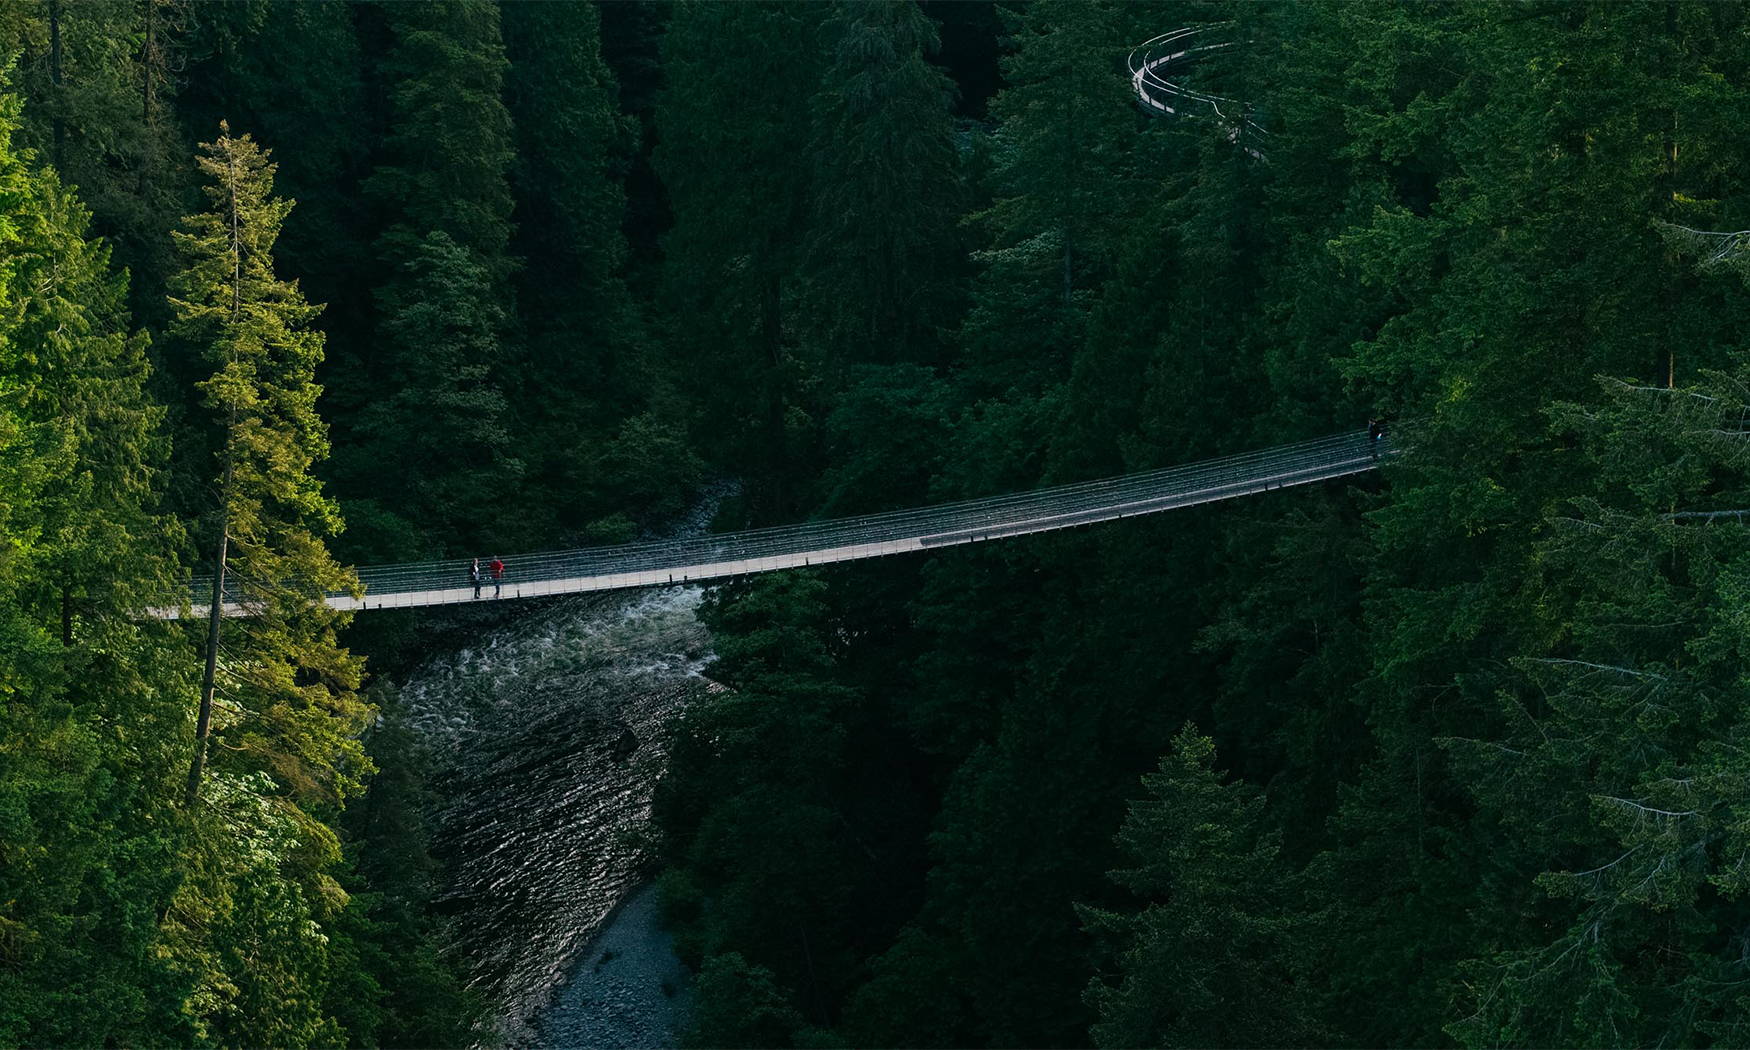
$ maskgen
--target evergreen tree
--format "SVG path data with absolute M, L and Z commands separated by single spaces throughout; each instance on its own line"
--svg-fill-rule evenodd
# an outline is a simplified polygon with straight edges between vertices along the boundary
M 441 231 L 433 231 L 399 266 L 397 279 L 380 292 L 380 331 L 393 366 L 383 379 L 385 390 L 355 423 L 359 444 L 346 452 L 339 467 L 368 496 L 349 503 L 361 536 L 353 546 L 373 559 L 392 560 L 446 547 L 504 541 L 489 523 L 520 509 L 508 502 L 524 467 L 513 448 L 509 403 L 492 378 L 491 362 L 502 360 L 501 341 L 504 319 L 490 274 L 475 255 Z M 428 425 L 408 427 L 411 418 L 423 418 Z
M 1091 932 L 1111 938 L 1118 965 L 1117 984 L 1095 979 L 1086 994 L 1101 1016 L 1090 1034 L 1101 1047 L 1305 1045 L 1292 976 L 1282 965 L 1292 920 L 1292 897 L 1278 857 L 1277 836 L 1262 829 L 1263 794 L 1241 782 L 1225 783 L 1214 767 L 1214 742 L 1186 725 L 1156 772 L 1141 779 L 1151 798 L 1132 803 L 1117 840 L 1134 867 L 1113 872 L 1113 880 L 1149 902 L 1139 914 L 1126 914 L 1078 905 Z
M 185 60 L 185 33 L 194 14 L 184 0 L 148 0 L 142 3 L 73 3 L 60 0 L 17 6 L 16 36 L 8 45 L 19 50 L 18 85 L 30 104 L 20 140 L 59 172 L 65 184 L 76 188 L 93 215 L 95 231 L 114 243 L 118 264 L 132 273 L 132 307 L 139 320 L 157 323 L 166 319 L 163 291 L 175 258 L 169 235 L 181 211 L 188 184 L 181 160 L 187 152 L 172 112 L 178 73 Z
M 203 686 L 187 795 L 191 805 L 199 798 L 210 732 L 218 734 L 249 768 L 267 768 L 299 796 L 336 804 L 357 790 L 368 768 L 356 735 L 370 709 L 357 698 L 360 664 L 334 640 L 340 618 L 323 601 L 328 592 L 356 589 L 356 581 L 328 554 L 323 541 L 342 525 L 335 506 L 308 471 L 327 454 L 326 428 L 316 411 L 315 369 L 322 356 L 323 335 L 309 326 L 321 309 L 307 304 L 298 288 L 274 275 L 272 250 L 291 202 L 272 196 L 274 167 L 248 135 L 237 139 L 225 124 L 199 160 L 212 210 L 189 217 L 176 237 L 188 263 L 175 285 L 176 339 L 210 363 L 214 374 L 201 385 L 219 426 L 218 501 L 211 518 L 212 572 Z M 252 615 L 237 626 L 231 648 L 222 646 L 226 602 L 241 603 Z M 222 663 L 227 701 L 213 724 Z
M 1746 725 L 1732 695 L 1749 639 L 1741 612 L 1746 484 L 1740 423 L 1750 406 L 1744 368 L 1675 390 L 1606 380 L 1603 404 L 1559 406 L 1557 420 L 1577 436 L 1592 484 L 1549 524 L 1529 571 L 1552 615 L 1546 634 L 1519 654 L 1500 683 L 1498 728 L 1444 742 L 1484 818 L 1501 825 L 1514 870 L 1537 875 L 1505 884 L 1491 903 L 1536 919 L 1477 940 L 1480 951 L 1463 967 L 1475 1010 L 1447 1027 L 1468 1045 L 1513 1041 L 1583 1044 L 1735 1041 L 1750 1020 L 1731 974 L 1742 964 L 1729 939 L 1744 921 L 1740 792 L 1750 773 L 1741 747 Z
M 506 100 L 515 123 L 518 153 L 511 172 L 517 201 L 515 250 L 525 264 L 517 289 L 527 359 L 508 388 L 528 420 L 528 476 L 544 490 L 539 498 L 569 525 L 673 506 L 673 498 L 652 499 L 646 494 L 684 491 L 696 469 L 670 375 L 655 353 L 626 285 L 626 196 L 622 184 L 634 123 L 617 109 L 618 85 L 602 58 L 598 7 L 590 2 L 508 5 L 503 9 L 507 53 Z M 626 450 L 638 455 L 637 474 L 624 473 L 616 462 Z
M 340 527 L 338 512 L 309 471 L 327 453 L 326 428 L 316 411 L 315 370 L 322 357 L 323 335 L 309 326 L 320 309 L 307 304 L 297 286 L 275 276 L 272 251 L 291 202 L 272 196 L 274 168 L 260 146 L 222 126 L 199 160 L 211 209 L 187 218 L 177 238 L 188 264 L 175 282 L 176 340 L 214 368 L 201 387 L 218 427 L 218 503 L 209 518 L 213 553 L 204 678 L 185 800 L 194 822 L 190 874 L 165 918 L 167 954 L 196 984 L 186 1006 L 205 1038 L 227 1042 L 298 1045 L 344 1039 L 339 1023 L 322 1008 L 332 952 L 345 959 L 331 935 L 347 900 L 331 874 L 341 860 L 339 842 L 322 820 L 360 790 L 371 769 L 359 737 L 372 712 L 357 694 L 361 664 L 335 640 L 343 618 L 324 604 L 327 593 L 358 588 L 323 545 Z M 233 602 L 246 612 L 225 632 L 224 604 Z M 208 771 L 209 737 L 221 745 Z
M 386 260 L 405 261 L 429 232 L 441 231 L 478 257 L 496 283 L 505 281 L 515 267 L 509 254 L 513 201 L 506 175 L 514 157 L 510 118 L 502 99 L 505 60 L 498 6 L 490 0 L 451 0 L 436 4 L 394 5 L 387 10 L 392 49 L 381 61 L 381 74 L 390 86 L 391 126 L 386 148 L 389 159 L 370 177 L 366 188 L 396 216 L 381 243 Z
M 19 259 L 19 276 L 24 288 L 18 340 L 32 349 L 32 411 L 56 429 L 53 441 L 70 459 L 52 475 L 44 493 L 44 578 L 55 592 L 47 604 L 58 609 L 62 645 L 72 646 L 79 614 L 135 608 L 164 593 L 167 562 L 178 530 L 173 523 L 150 512 L 154 488 L 168 448 L 158 433 L 165 413 L 147 398 L 146 334 L 128 331 L 127 278 L 110 272 L 108 247 L 85 237 L 89 214 L 50 169 L 33 178 L 32 211 L 20 237 L 31 247 Z
M 1128 156 L 1135 132 L 1130 89 L 1118 63 L 1130 41 L 1130 26 L 1113 5 L 1064 2 L 1037 4 L 1021 15 L 1005 14 L 1014 37 L 1003 71 L 1008 85 L 992 103 L 992 114 L 1004 123 L 993 177 L 999 187 L 998 199 L 983 217 L 1004 247 L 1047 237 L 1059 264 L 1062 300 L 1069 303 L 1087 275 L 1109 264 L 1109 239 L 1123 215 L 1110 207 L 1110 198 L 1125 199 L 1135 178 Z
M 1003 63 L 1005 85 L 990 106 L 1000 124 L 992 139 L 990 182 L 994 199 L 975 219 L 991 240 L 962 336 L 974 390 L 981 395 L 1000 394 L 1015 386 L 1029 394 L 1066 377 L 1070 354 L 1080 341 L 1089 294 L 1111 269 L 1118 244 L 1144 185 L 1137 174 L 1138 123 L 1121 59 L 1139 31 L 1124 8 L 1116 4 L 1050 0 L 1019 12 L 1000 12 L 1012 36 Z
M 328 412 L 338 446 L 351 435 L 342 418 L 356 410 L 355 398 L 368 401 L 368 393 L 352 389 L 344 380 L 369 354 L 371 312 L 376 260 L 370 248 L 378 230 L 369 197 L 359 192 L 359 183 L 370 172 L 371 144 L 382 137 L 380 102 L 366 95 L 360 26 L 367 12 L 342 0 L 285 3 L 257 2 L 198 7 L 186 40 L 187 63 L 177 95 L 177 114 L 187 135 L 201 133 L 227 118 L 276 146 L 278 191 L 298 202 L 298 219 L 285 228 L 275 250 L 278 271 L 301 284 L 309 298 L 324 303 Z
M 511 170 L 515 198 L 519 253 L 528 266 L 518 292 L 530 315 L 526 324 L 531 342 L 545 351 L 532 351 L 526 389 L 531 396 L 550 382 L 597 401 L 616 396 L 635 396 L 641 386 L 615 375 L 619 368 L 636 365 L 625 357 L 637 345 L 635 316 L 622 279 L 626 248 L 622 227 L 626 201 L 615 162 L 631 132 L 629 120 L 617 110 L 617 84 L 601 57 L 600 14 L 593 4 L 566 0 L 548 4 L 511 4 L 503 10 L 506 55 L 505 100 L 516 129 L 516 154 Z
M 748 963 L 739 952 L 712 957 L 701 969 L 695 993 L 700 1008 L 682 1043 L 690 1047 L 782 1047 L 796 1045 L 793 1034 L 802 1026 L 802 1019 L 774 983 L 770 970 Z
M 718 673 L 737 688 L 688 714 L 673 747 L 671 762 L 688 773 L 673 784 L 660 784 L 657 799 L 666 835 L 685 850 L 664 882 L 665 911 L 687 920 L 676 948 L 690 965 L 727 966 L 715 957 L 736 951 L 766 974 L 759 983 L 791 990 L 809 1021 L 828 1024 L 845 989 L 852 957 L 842 929 L 857 897 L 862 866 L 838 804 L 846 784 L 846 741 L 861 721 L 856 694 L 828 678 L 833 661 L 826 633 L 825 585 L 811 572 L 763 578 L 714 595 L 703 614 L 725 637 Z M 700 1032 L 741 1025 L 732 997 L 713 997 L 696 1020 Z
M 1406 47 L 1365 46 L 1366 120 L 1356 150 L 1382 157 L 1437 153 L 1423 143 L 1443 125 L 1441 110 L 1471 114 L 1441 137 L 1452 158 L 1422 196 L 1356 215 L 1332 246 L 1365 283 L 1393 288 L 1403 305 L 1340 366 L 1366 391 L 1429 421 L 1374 520 L 1378 553 L 1367 586 L 1373 663 L 1362 683 L 1378 752 L 1347 798 L 1321 871 L 1334 906 L 1330 945 L 1341 946 L 1345 964 L 1331 969 L 1328 1011 L 1355 1042 L 1413 1036 L 1431 1044 L 1454 1018 L 1438 1006 L 1460 982 L 1459 966 L 1535 910 L 1529 873 L 1541 869 L 1487 819 L 1476 819 L 1443 739 L 1502 739 L 1504 691 L 1523 695 L 1516 661 L 1544 656 L 1563 628 L 1559 606 L 1538 596 L 1536 537 L 1583 483 L 1569 442 L 1546 425 L 1552 401 L 1592 399 L 1596 374 L 1666 376 L 1668 360 L 1647 350 L 1671 331 L 1696 350 L 1694 366 L 1720 363 L 1729 338 L 1719 325 L 1745 305 L 1679 279 L 1652 226 L 1670 200 L 1656 180 L 1670 177 L 1665 121 L 1654 104 L 1717 79 L 1701 67 L 1666 82 L 1667 56 L 1682 46 L 1684 27 L 1638 10 L 1599 5 L 1548 18 L 1510 19 L 1467 7 L 1426 23 L 1391 8 L 1366 13 L 1356 27 Z M 1675 175 L 1707 185 L 1722 141 L 1705 121 L 1693 127 L 1701 169 Z M 1528 71 L 1555 60 L 1576 75 L 1549 80 Z M 1614 54 L 1635 56 L 1627 67 L 1608 71 Z M 1357 999 L 1381 1002 L 1379 1011 L 1353 1011 Z M 1719 55 L 1725 69 L 1742 60 Z
M 389 49 L 377 65 L 391 104 L 385 159 L 364 186 L 383 207 L 388 221 L 377 247 L 388 276 L 376 289 L 378 328 L 369 360 L 346 374 L 359 430 L 335 465 L 340 488 L 359 527 L 357 553 L 376 558 L 402 556 L 502 537 L 496 523 L 519 520 L 501 500 L 478 499 L 479 493 L 506 493 L 522 475 L 521 461 L 504 453 L 515 439 L 504 391 L 520 389 L 522 362 L 507 335 L 513 328 L 511 217 L 513 201 L 507 175 L 514 156 L 510 119 L 501 97 L 505 64 L 497 5 L 487 0 L 457 0 L 451 3 L 388 7 Z M 450 435 L 383 421 L 394 397 L 403 407 L 415 391 L 437 399 L 430 403 L 474 421 L 452 453 Z M 462 337 L 465 347 L 424 342 Z M 465 532 L 452 527 L 452 518 L 467 521 Z
M 953 306 L 960 250 L 956 230 L 961 213 L 953 126 L 950 117 L 953 85 L 928 59 L 940 48 L 936 27 L 915 4 L 896 0 L 844 0 L 825 29 L 835 50 L 813 102 L 815 133 L 808 151 L 815 165 L 813 215 L 807 243 L 808 294 L 825 375 L 836 380 L 850 364 L 940 363 L 942 338 Z
M 485 1008 L 479 997 L 463 988 L 453 960 L 440 954 L 442 920 L 428 910 L 428 903 L 441 888 L 440 871 L 430 852 L 433 811 L 442 801 L 428 779 L 429 758 L 392 685 L 380 681 L 370 695 L 382 715 L 366 734 L 366 746 L 377 770 L 363 798 L 345 813 L 348 865 L 341 881 L 351 896 L 343 918 L 350 926 L 357 955 L 350 967 L 352 985 L 331 984 L 328 1005 L 359 1044 L 374 1036 L 378 1046 L 408 1048 L 464 1045 L 474 1038 L 473 1027 Z M 348 1019 L 348 1013 L 369 1015 Z
M 162 413 L 145 395 L 144 340 L 128 333 L 126 278 L 108 271 L 108 250 L 85 234 L 88 215 L 49 169 L 30 173 L 9 140 L 18 118 L 17 100 L 5 95 L 0 102 L 0 268 L 5 276 L 0 328 L 0 617 L 0 677 L 7 699 L 0 707 L 0 932 L 7 962 L 0 972 L 0 1040 L 33 1046 L 184 1041 L 192 1034 L 174 1010 L 186 987 L 156 950 L 158 916 L 169 903 L 181 873 L 175 802 L 187 752 L 186 701 L 191 663 L 176 635 L 140 616 L 145 606 L 165 600 L 169 525 L 152 514 L 152 487 L 164 451 L 150 433 Z
M 693 390 L 701 407 L 700 432 L 711 436 L 710 447 L 754 481 L 758 506 L 766 519 L 778 518 L 795 498 L 790 452 L 809 423 L 795 408 L 801 381 L 791 314 L 809 219 L 812 179 L 806 157 L 811 135 L 809 99 L 820 84 L 821 7 L 781 0 L 740 4 L 686 3 L 675 8 L 661 47 L 669 84 L 656 114 L 660 139 L 653 162 L 669 193 L 676 224 L 663 242 L 668 264 L 665 297 L 677 362 L 694 380 Z M 736 105 L 723 106 L 724 84 L 737 84 Z

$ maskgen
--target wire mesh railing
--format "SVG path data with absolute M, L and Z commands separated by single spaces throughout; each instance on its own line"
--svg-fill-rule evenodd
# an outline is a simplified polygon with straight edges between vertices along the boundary
M 1060 529 L 1363 472 L 1393 452 L 1389 443 L 1356 431 L 1192 464 L 1080 483 L 878 514 L 663 541 L 534 553 L 507 557 L 503 587 L 488 577 L 480 582 L 482 596 L 548 594 L 697 581 L 808 564 L 826 563 Z M 472 600 L 475 594 L 470 558 L 360 568 L 356 573 L 366 592 L 362 603 L 341 592 L 328 593 L 330 604 L 346 608 L 425 605 Z M 210 575 L 189 581 L 189 606 L 201 611 L 212 595 Z M 250 586 L 226 586 L 225 605 L 245 612 L 252 600 Z

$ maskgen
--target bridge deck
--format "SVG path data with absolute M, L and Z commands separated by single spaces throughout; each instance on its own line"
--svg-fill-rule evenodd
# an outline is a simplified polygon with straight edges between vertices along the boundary
M 1366 472 L 1392 450 L 1373 446 L 1365 434 L 1346 434 L 1163 470 L 1022 493 L 883 514 L 663 542 L 540 553 L 509 558 L 501 594 L 487 581 L 476 600 L 464 560 L 360 569 L 365 597 L 330 593 L 325 601 L 341 611 L 413 607 L 694 583 L 770 571 L 855 560 L 1050 531 L 1228 499 Z M 187 609 L 154 609 L 158 617 L 205 616 L 207 604 L 196 601 Z M 241 591 L 225 603 L 226 615 L 248 615 L 250 602 Z M 190 593 L 203 598 L 211 594 L 211 581 L 195 578 Z

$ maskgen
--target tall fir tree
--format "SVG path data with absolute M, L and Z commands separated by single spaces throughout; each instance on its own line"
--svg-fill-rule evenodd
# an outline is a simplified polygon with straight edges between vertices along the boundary
M 110 271 L 108 248 L 87 236 L 88 214 L 51 170 L 30 171 L 9 140 L 18 118 L 17 99 L 0 98 L 0 273 L 5 273 L 5 310 L 0 312 L 0 569 L 0 677 L 7 698 L 0 706 L 0 893 L 0 929 L 9 962 L 0 972 L 0 1039 L 21 1044 L 64 1045 L 187 1040 L 192 1034 L 175 1009 L 187 986 L 157 951 L 158 925 L 182 872 L 177 802 L 187 758 L 186 695 L 192 690 L 190 654 L 177 636 L 141 614 L 166 596 L 172 527 L 153 513 L 154 490 L 165 450 L 153 432 L 163 413 L 145 394 L 144 340 L 128 331 L 126 277 Z
M 441 231 L 433 231 L 397 267 L 396 280 L 381 290 L 379 333 L 393 365 L 381 379 L 382 393 L 358 415 L 355 425 L 356 444 L 345 452 L 343 475 L 367 494 L 347 502 L 355 524 L 364 534 L 352 546 L 362 556 L 380 560 L 405 559 L 429 552 L 503 541 L 508 537 L 491 523 L 509 519 L 523 466 L 510 425 L 510 404 L 493 379 L 492 362 L 502 360 L 504 317 L 492 277 L 477 255 Z M 422 417 L 431 425 L 408 427 L 408 419 Z M 515 508 L 529 522 L 538 510 Z
M 498 5 L 488 0 L 450 0 L 437 4 L 395 5 L 388 10 L 389 50 L 379 63 L 390 94 L 391 124 L 385 147 L 387 159 L 368 180 L 367 188 L 394 216 L 382 241 L 383 256 L 391 262 L 406 259 L 428 232 L 441 231 L 477 256 L 498 283 L 507 280 L 514 268 L 509 252 L 513 200 L 506 176 L 515 155 L 511 124 L 502 96 L 506 64 Z
M 275 250 L 279 272 L 298 281 L 310 298 L 325 303 L 327 413 L 338 445 L 351 438 L 345 419 L 369 399 L 349 381 L 369 350 L 375 258 L 370 248 L 378 230 L 370 197 L 357 191 L 373 160 L 370 145 L 382 136 L 380 100 L 367 96 L 363 79 L 366 56 L 358 23 L 379 14 L 338 0 L 316 0 L 310 3 L 251 3 L 198 8 L 184 44 L 187 58 L 176 100 L 177 115 L 186 135 L 201 134 L 226 118 L 276 146 L 278 191 L 298 202 L 298 219 L 285 228 Z
M 957 229 L 961 212 L 955 136 L 950 114 L 954 85 L 930 60 L 940 47 L 936 25 L 913 3 L 848 0 L 837 5 L 825 29 L 835 52 L 813 100 L 814 134 L 808 150 L 815 166 L 811 223 L 807 243 L 807 295 L 823 375 L 840 378 L 848 366 L 905 362 L 943 363 L 943 343 L 954 305 L 961 250 Z
M 1111 872 L 1112 879 L 1149 903 L 1137 914 L 1077 906 L 1092 933 L 1108 939 L 1117 964 L 1116 984 L 1095 978 L 1085 994 L 1100 1015 L 1090 1034 L 1101 1047 L 1306 1045 L 1308 1038 L 1292 972 L 1287 969 L 1295 906 L 1279 856 L 1279 836 L 1264 829 L 1262 792 L 1241 782 L 1225 783 L 1214 767 L 1215 743 L 1187 724 L 1156 772 L 1141 778 L 1150 798 L 1132 802 L 1117 839 L 1132 867 Z
M 373 712 L 357 693 L 363 663 L 340 646 L 336 635 L 346 618 L 325 605 L 328 592 L 358 590 L 356 579 L 333 560 L 324 541 L 341 527 L 338 511 L 310 471 L 327 453 L 326 427 L 316 409 L 323 336 L 311 326 L 321 308 L 307 304 L 297 286 L 275 275 L 272 250 L 292 202 L 272 196 L 274 166 L 249 136 L 235 137 L 224 123 L 199 160 L 211 210 L 187 217 L 176 238 L 187 264 L 174 283 L 177 345 L 207 360 L 213 375 L 201 384 L 217 430 L 217 502 L 206 522 L 212 553 L 204 671 L 185 801 L 193 827 L 189 872 L 165 918 L 166 955 L 196 983 L 185 1009 L 197 1020 L 202 1038 L 251 1043 L 300 1044 L 344 1039 L 339 1022 L 322 1008 L 338 921 L 347 900 L 331 875 L 341 860 L 338 840 L 326 823 L 372 772 L 360 738 Z M 226 620 L 227 602 L 246 615 Z
M 329 555 L 324 540 L 342 528 L 337 509 L 310 472 L 328 453 L 325 425 L 317 411 L 314 372 L 323 352 L 323 335 L 311 326 L 321 308 L 307 304 L 296 284 L 280 280 L 274 272 L 272 250 L 292 202 L 272 196 L 274 166 L 249 136 L 233 137 L 225 124 L 199 160 L 212 210 L 188 217 L 176 239 L 188 263 L 175 283 L 176 341 L 208 362 L 214 371 L 201 385 L 218 427 L 217 502 L 208 521 L 212 576 L 206 616 L 205 673 L 187 794 L 191 806 L 199 798 L 210 734 L 220 737 L 245 768 L 266 768 L 299 796 L 337 805 L 357 790 L 368 768 L 356 736 L 370 709 L 357 696 L 361 663 L 338 645 L 335 634 L 343 619 L 324 603 L 329 591 L 357 590 L 356 579 Z M 224 646 L 225 603 L 241 604 L 251 615 L 235 624 L 231 646 Z M 222 670 L 228 703 L 214 711 Z
M 626 197 L 623 182 L 637 127 L 619 108 L 619 88 L 601 53 L 601 16 L 593 3 L 511 4 L 502 9 L 508 59 L 505 93 L 516 131 L 517 155 L 511 170 L 516 201 L 514 249 L 524 266 L 516 286 L 525 363 L 506 389 L 527 416 L 526 467 L 539 495 L 526 500 L 550 506 L 558 523 L 574 526 L 617 515 L 622 522 L 654 509 L 645 492 L 687 488 L 693 471 L 681 406 L 675 402 L 674 383 L 627 288 Z M 617 469 L 620 450 L 639 452 L 638 476 Z
M 675 8 L 661 46 L 669 84 L 657 111 L 659 143 L 653 160 L 669 194 L 675 225 L 664 240 L 667 268 L 664 297 L 676 359 L 702 409 L 700 427 L 719 456 L 749 476 L 762 517 L 779 518 L 796 498 L 792 447 L 804 444 L 809 423 L 797 404 L 804 377 L 796 357 L 795 307 L 813 183 L 806 157 L 811 133 L 809 104 L 824 65 L 819 44 L 826 8 L 780 0 L 729 5 L 688 2 Z M 726 82 L 741 86 L 736 106 L 725 109 L 719 90 Z
M 991 142 L 991 204 L 975 217 L 991 241 L 962 337 L 965 359 L 980 393 L 1001 394 L 1014 386 L 1035 396 L 1041 385 L 1065 379 L 1071 354 L 1081 338 L 1090 294 L 1109 271 L 1143 183 L 1137 173 L 1138 122 L 1121 61 L 1137 30 L 1130 11 L 1117 4 L 1049 0 L 1020 12 L 1001 11 L 1011 35 L 1003 65 L 1005 85 L 991 104 L 991 115 L 1000 122 Z
M 506 451 L 521 435 L 505 392 L 516 390 L 523 364 L 509 335 L 514 327 L 511 244 L 513 197 L 506 177 L 514 156 L 510 119 L 502 98 L 505 59 L 497 5 L 487 0 L 458 0 L 448 3 L 387 8 L 388 49 L 377 65 L 390 108 L 384 160 L 364 184 L 383 209 L 386 227 L 376 246 L 387 276 L 375 290 L 378 327 L 368 359 L 347 373 L 360 430 L 334 464 L 339 489 L 359 530 L 348 549 L 356 556 L 379 559 L 504 539 L 532 515 L 511 513 L 500 499 L 453 504 L 443 490 L 505 493 L 515 489 L 523 463 Z M 483 417 L 466 442 L 403 440 L 405 427 L 379 425 L 392 392 L 419 391 L 464 414 Z M 469 333 L 468 357 L 459 371 L 452 353 L 429 358 L 422 337 L 450 330 Z M 452 516 L 468 522 L 461 533 L 449 526 Z
M 166 413 L 147 396 L 146 333 L 129 330 L 126 276 L 112 273 L 108 246 L 85 237 L 90 214 L 49 169 L 35 175 L 32 219 L 21 235 L 34 248 L 21 259 L 19 274 L 25 289 L 19 339 L 33 348 L 35 411 L 41 418 L 57 421 L 57 441 L 70 458 L 67 468 L 55 472 L 44 495 L 47 580 L 55 583 L 48 605 L 58 609 L 63 645 L 73 646 L 78 618 L 142 605 L 149 596 L 162 598 L 166 561 L 172 556 L 180 531 L 173 521 L 152 512 L 157 484 L 169 450 L 160 432 Z M 141 592 L 156 585 L 158 595 Z

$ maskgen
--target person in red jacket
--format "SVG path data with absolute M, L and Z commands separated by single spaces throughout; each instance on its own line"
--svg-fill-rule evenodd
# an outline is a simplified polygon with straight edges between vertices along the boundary
M 501 594 L 505 565 L 495 554 L 490 564 L 491 573 L 495 586 L 495 598 Z

